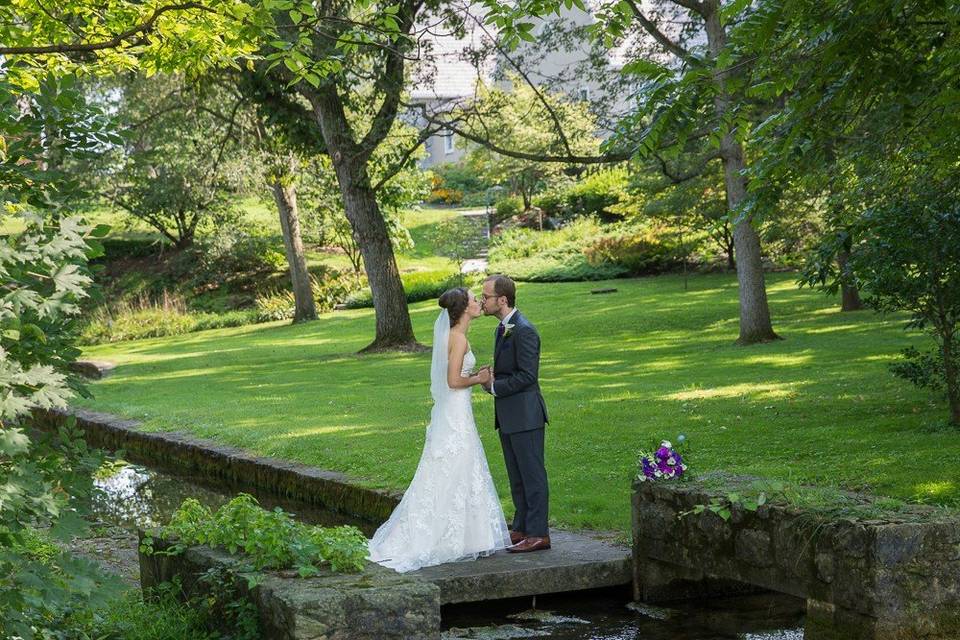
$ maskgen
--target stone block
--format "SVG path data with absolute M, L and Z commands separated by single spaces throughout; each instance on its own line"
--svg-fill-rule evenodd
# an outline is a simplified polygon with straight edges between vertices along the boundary
M 327 571 L 311 578 L 288 577 L 279 572 L 264 572 L 262 581 L 252 589 L 247 588 L 245 579 L 236 581 L 241 594 L 257 607 L 263 638 L 290 640 L 440 640 L 440 590 L 436 585 L 402 575 L 369 562 L 360 574 L 337 574 Z M 198 577 L 210 568 L 218 567 L 241 577 L 245 575 L 238 559 L 220 550 L 195 545 L 178 556 L 140 554 L 142 587 L 146 590 L 155 585 L 178 577 L 187 596 L 203 593 L 205 588 Z M 155 549 L 164 549 L 168 544 L 161 540 L 154 540 Z
M 787 593 L 808 599 L 807 639 L 896 640 L 911 638 L 954 640 L 960 637 L 960 516 L 919 506 L 887 518 L 833 517 L 787 505 L 769 503 L 756 511 L 733 508 L 727 521 L 708 511 L 684 515 L 676 526 L 649 536 L 651 523 L 674 522 L 679 514 L 729 492 L 707 489 L 696 483 L 634 483 L 634 539 L 635 597 L 648 601 L 702 596 L 713 591 L 706 585 L 748 585 Z M 869 496 L 849 496 L 860 503 L 868 503 Z M 747 479 L 733 479 L 730 492 Z

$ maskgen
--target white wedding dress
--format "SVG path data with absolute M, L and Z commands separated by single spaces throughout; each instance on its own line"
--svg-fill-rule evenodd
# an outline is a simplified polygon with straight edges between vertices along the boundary
M 446 382 L 449 317 L 444 309 L 434 328 L 433 360 L 431 370 L 431 391 L 434 403 L 418 468 L 400 503 L 388 520 L 376 532 L 369 544 L 369 559 L 400 572 L 412 571 L 423 567 L 461 560 L 473 560 L 509 546 L 509 532 L 474 420 L 471 401 L 471 388 L 451 389 Z M 474 367 L 476 359 L 469 350 L 464 358 L 462 376 Z

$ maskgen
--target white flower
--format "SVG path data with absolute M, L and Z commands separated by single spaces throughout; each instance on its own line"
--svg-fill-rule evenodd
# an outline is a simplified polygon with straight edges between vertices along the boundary
M 504 331 L 503 336 L 504 338 L 508 337 L 511 333 L 515 325 L 513 324 L 508 323 L 504 325 Z
M 672 448 L 672 444 L 668 441 L 664 440 L 666 441 L 662 441 L 660 446 L 663 447 L 668 448 Z

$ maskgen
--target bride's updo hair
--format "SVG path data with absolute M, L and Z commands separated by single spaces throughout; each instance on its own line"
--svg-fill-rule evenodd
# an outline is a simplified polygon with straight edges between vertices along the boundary
M 448 290 L 441 295 L 438 300 L 439 306 L 448 310 L 449 318 L 451 327 L 455 326 L 465 311 L 469 303 L 469 293 L 467 287 L 456 287 Z

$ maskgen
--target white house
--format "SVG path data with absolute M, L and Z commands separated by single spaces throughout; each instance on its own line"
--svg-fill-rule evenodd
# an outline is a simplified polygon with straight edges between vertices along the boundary
M 465 33 L 459 36 L 443 32 L 443 26 L 423 28 L 421 60 L 413 65 L 409 102 L 431 113 L 441 113 L 472 102 L 481 84 L 509 87 L 508 75 L 516 73 L 516 66 L 520 67 L 531 83 L 548 91 L 565 93 L 573 99 L 585 100 L 608 107 L 624 104 L 623 94 L 610 95 L 609 80 L 619 76 L 620 63 L 608 55 L 601 69 L 591 61 L 591 44 L 576 29 L 594 22 L 593 14 L 575 8 L 561 11 L 561 15 L 538 20 L 533 32 L 536 43 L 524 42 L 507 57 L 494 46 L 496 32 L 493 26 L 483 24 L 483 8 L 472 5 L 464 7 Z M 441 132 L 430 137 L 425 143 L 427 155 L 421 162 L 423 168 L 462 159 L 465 144 L 450 132 Z M 416 126 L 423 127 L 427 123 L 421 116 L 411 114 Z

